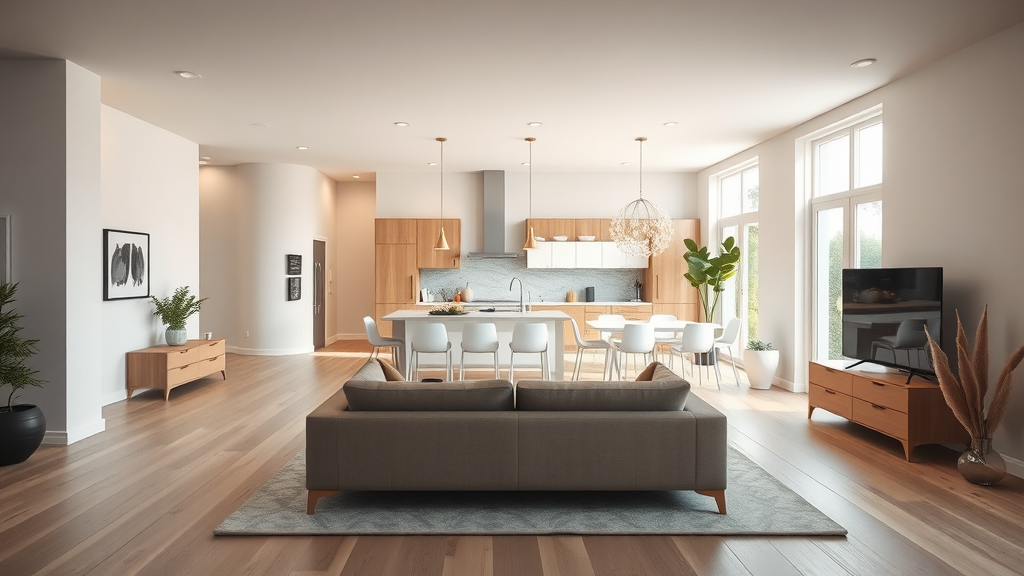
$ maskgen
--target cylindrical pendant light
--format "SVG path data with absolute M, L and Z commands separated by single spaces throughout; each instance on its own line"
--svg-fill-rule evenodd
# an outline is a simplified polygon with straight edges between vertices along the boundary
M 448 250 L 450 249 L 445 236 L 443 220 L 443 147 L 444 143 L 447 139 L 443 137 L 438 137 L 434 139 L 440 143 L 440 160 L 439 164 L 440 172 L 440 232 L 434 247 L 434 250 Z
M 532 219 L 532 145 L 536 138 L 530 137 L 524 138 L 529 144 L 529 218 Z M 533 227 L 529 224 L 527 227 L 527 237 L 523 249 L 526 250 L 536 249 L 537 245 Z

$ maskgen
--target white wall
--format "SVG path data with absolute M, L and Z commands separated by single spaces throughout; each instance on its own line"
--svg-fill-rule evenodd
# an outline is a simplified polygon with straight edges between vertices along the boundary
M 375 182 L 339 182 L 337 186 L 336 216 L 337 243 L 344 248 L 337 250 L 333 274 L 333 281 L 330 285 L 337 306 L 335 339 L 365 339 L 365 329 L 361 318 L 374 315 L 375 295 L 375 223 L 376 199 Z
M 312 351 L 312 292 L 313 284 L 312 247 L 314 237 L 327 238 L 329 264 L 336 248 L 334 182 L 313 168 L 288 164 L 244 164 L 232 167 L 204 167 L 200 172 L 200 203 L 201 271 L 204 281 L 204 294 L 222 301 L 234 310 L 222 310 L 201 319 L 201 331 L 211 331 L 226 338 L 229 351 L 246 354 L 294 354 Z M 295 301 L 286 300 L 286 254 L 302 255 L 302 299 Z M 331 317 L 336 315 L 330 304 L 328 308 L 328 337 L 332 331 Z
M 12 280 L 20 284 L 15 306 L 23 317 L 24 337 L 40 339 L 39 354 L 27 362 L 48 383 L 42 388 L 27 389 L 20 397 L 20 402 L 39 405 L 47 418 L 46 443 L 70 443 L 103 430 L 104 426 L 99 400 L 99 339 L 95 337 L 101 322 L 101 280 L 98 153 L 100 140 L 99 103 L 100 78 L 73 63 L 60 60 L 0 60 L 0 146 L 0 213 L 11 215 Z
M 198 145 L 172 133 L 107 106 L 101 106 L 102 227 L 150 234 L 149 274 L 151 295 L 161 298 L 168 296 L 179 286 L 189 286 L 193 294 L 203 295 L 200 283 L 199 250 Z M 104 302 L 102 308 L 101 394 L 103 405 L 125 399 L 125 352 L 164 343 L 165 326 L 154 316 L 152 302 L 148 298 Z M 189 338 L 199 338 L 199 314 L 189 319 L 187 329 Z M 215 299 L 204 303 L 201 315 L 225 305 Z
M 1016 232 L 1024 206 L 1024 191 L 1019 166 L 1024 154 L 1024 58 L 1024 25 L 1018 25 L 844 105 L 700 173 L 701 213 L 708 214 L 706 193 L 710 175 L 755 155 L 760 156 L 761 224 L 761 331 L 784 352 L 779 376 L 797 389 L 806 389 L 806 362 L 810 352 L 805 316 L 809 309 L 806 275 L 808 226 L 803 199 L 795 197 L 797 166 L 796 139 L 878 104 L 884 107 L 885 136 L 883 258 L 884 266 L 940 266 L 944 267 L 946 335 L 955 333 L 954 310 L 959 309 L 971 339 L 983 306 L 989 304 L 991 375 L 994 380 L 1011 352 L 1024 343 L 1024 309 L 1020 305 L 1019 287 L 1024 285 L 1024 267 L 1016 265 L 1016 252 L 1022 244 Z M 1017 460 L 1017 475 L 1024 471 L 1024 395 L 1018 390 L 1011 396 L 1011 408 L 995 438 L 994 448 Z M 956 352 L 949 337 L 945 347 L 947 354 Z
M 639 196 L 639 175 L 634 171 L 630 173 L 533 173 L 532 215 L 536 218 L 613 218 L 622 207 Z M 423 218 L 438 217 L 440 209 L 438 172 L 395 173 L 382 172 L 377 174 L 377 218 Z M 483 187 L 482 172 L 445 173 L 444 217 L 461 218 L 461 253 L 481 251 L 483 247 Z M 672 219 L 697 217 L 697 198 L 696 173 L 644 173 L 644 197 L 664 207 Z M 527 171 L 506 171 L 506 248 L 518 250 L 525 235 L 524 223 L 530 213 L 529 176 Z

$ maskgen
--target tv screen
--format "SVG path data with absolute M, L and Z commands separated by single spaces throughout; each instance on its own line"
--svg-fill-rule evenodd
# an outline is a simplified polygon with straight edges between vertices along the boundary
M 929 375 L 935 374 L 924 329 L 938 342 L 942 344 L 942 267 L 918 267 L 911 268 L 846 269 L 842 270 L 842 352 L 845 357 Z

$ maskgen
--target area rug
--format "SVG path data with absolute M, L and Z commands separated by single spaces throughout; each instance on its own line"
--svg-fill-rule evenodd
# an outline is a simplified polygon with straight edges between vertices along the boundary
M 306 515 L 305 455 L 302 451 L 213 531 L 217 535 L 382 535 L 400 534 L 445 535 L 577 534 L 581 535 L 652 534 L 697 535 L 791 535 L 842 536 L 847 531 L 732 447 L 728 462 L 727 515 L 718 514 L 714 499 L 688 491 L 603 492 L 344 492 L 319 500 L 315 515 Z

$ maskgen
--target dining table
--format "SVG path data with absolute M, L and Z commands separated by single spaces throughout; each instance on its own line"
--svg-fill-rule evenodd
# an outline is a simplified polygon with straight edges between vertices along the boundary
M 587 325 L 602 333 L 602 340 L 607 335 L 621 334 L 626 324 L 647 323 L 641 320 L 629 320 L 617 318 L 599 318 L 586 321 Z M 656 335 L 663 337 L 667 335 L 682 332 L 687 324 L 697 323 L 694 321 L 678 320 L 664 320 L 657 322 L 655 331 Z M 704 363 L 712 367 L 715 362 L 714 346 L 706 354 L 702 354 L 702 359 L 697 363 Z M 612 355 L 611 351 L 606 355 L 604 372 L 606 378 L 610 378 L 612 367 Z M 721 327 L 718 323 L 712 323 L 718 331 Z

